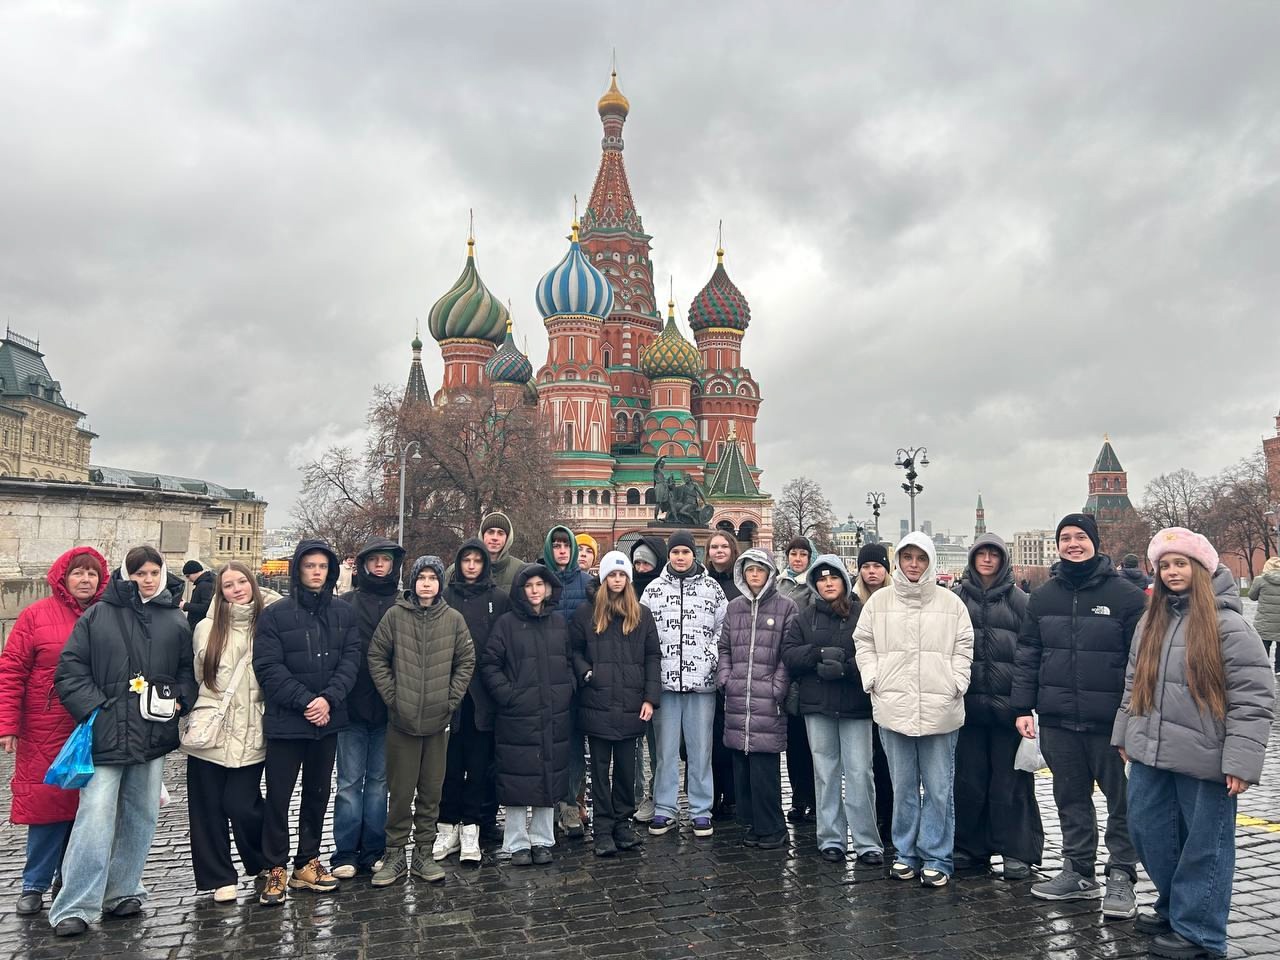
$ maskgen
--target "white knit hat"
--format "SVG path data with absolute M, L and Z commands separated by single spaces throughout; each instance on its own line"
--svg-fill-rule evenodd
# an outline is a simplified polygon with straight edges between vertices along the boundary
M 599 563 L 599 576 L 602 583 L 610 573 L 620 571 L 625 573 L 629 581 L 633 580 L 633 571 L 632 562 L 621 551 L 613 550 L 605 554 Z

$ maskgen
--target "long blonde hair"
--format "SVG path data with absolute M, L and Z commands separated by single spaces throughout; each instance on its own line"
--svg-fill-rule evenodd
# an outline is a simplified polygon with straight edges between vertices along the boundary
M 1199 562 L 1192 560 L 1185 643 L 1185 672 L 1190 693 L 1196 705 L 1220 721 L 1225 719 L 1226 693 L 1216 604 L 1211 575 Z M 1175 595 L 1164 584 L 1157 570 L 1146 611 L 1139 625 L 1142 632 L 1142 639 L 1136 661 L 1129 711 L 1133 715 L 1145 715 L 1153 708 L 1163 643 L 1171 617 L 1171 600 Z
M 211 628 L 205 650 L 202 673 L 204 685 L 213 693 L 219 693 L 216 677 L 230 631 L 232 603 L 225 598 L 222 588 L 222 579 L 227 572 L 233 571 L 243 574 L 251 585 L 252 595 L 249 605 L 253 608 L 250 630 L 264 606 L 263 596 L 252 570 L 241 561 L 231 560 L 217 569 L 215 577 L 215 593 L 210 612 Z
M 607 629 L 614 618 L 621 618 L 623 635 L 629 634 L 635 630 L 641 620 L 641 609 L 629 577 L 622 591 L 616 594 L 609 590 L 607 582 L 602 581 L 595 595 L 593 606 L 594 628 L 597 635 L 603 634 Z

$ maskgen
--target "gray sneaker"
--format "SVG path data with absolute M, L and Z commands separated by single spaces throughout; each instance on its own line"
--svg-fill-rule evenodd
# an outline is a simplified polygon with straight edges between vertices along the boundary
M 1050 880 L 1035 884 L 1031 888 L 1032 895 L 1040 899 L 1057 901 L 1074 900 L 1087 900 L 1100 899 L 1103 895 L 1102 889 L 1096 880 L 1086 877 L 1071 870 L 1064 868 L 1059 874 Z
M 1124 871 L 1113 870 L 1108 873 L 1105 894 L 1102 905 L 1103 918 L 1121 920 L 1134 918 L 1137 913 L 1137 904 L 1133 881 Z
M 412 863 L 412 874 L 419 879 L 432 883 L 445 881 L 446 873 L 442 866 L 434 859 L 431 848 L 415 846 L 415 850 Z
M 646 823 L 651 822 L 654 818 L 656 811 L 654 799 L 650 797 L 643 800 L 634 814 L 633 819 L 639 822 Z
M 565 803 L 560 805 L 560 826 L 567 837 L 576 839 L 584 836 L 584 828 L 578 807 L 576 803 Z
M 375 872 L 371 880 L 372 886 L 379 887 L 388 886 L 407 876 L 408 872 L 408 865 L 406 849 L 403 847 L 386 850 L 381 867 Z

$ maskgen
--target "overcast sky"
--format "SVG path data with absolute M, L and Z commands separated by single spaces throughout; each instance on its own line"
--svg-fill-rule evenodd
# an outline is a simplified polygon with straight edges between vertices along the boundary
M 405 382 L 414 327 L 463 267 L 468 208 L 475 209 L 481 275 L 496 296 L 512 299 L 517 331 L 538 367 L 547 342 L 533 303 L 536 280 L 563 255 L 574 193 L 586 202 L 598 163 L 601 129 L 595 109 L 616 46 L 620 86 L 633 107 L 625 128 L 627 173 L 652 244 L 660 301 L 672 273 L 680 318 L 713 269 L 717 221 L 723 218 L 728 269 L 753 307 L 743 354 L 765 396 L 757 434 L 766 490 L 802 473 L 820 480 L 841 517 L 876 489 L 891 495 L 882 526 L 907 515 L 894 450 L 905 443 L 929 447 L 918 516 L 971 536 L 975 496 L 982 490 L 990 528 L 1007 535 L 1079 508 L 1104 432 L 1110 435 L 1137 494 L 1153 475 L 1182 466 L 1211 473 L 1253 450 L 1280 407 L 1280 187 L 1280 5 L 1272 3 L 985 3 L 781 4 L 772 2 L 601 4 L 5 2 L 0 19 L 0 309 L 15 331 L 40 337 L 51 371 L 97 432 L 95 463 L 195 476 L 253 489 L 271 501 L 269 524 L 287 523 L 301 464 L 334 441 L 358 440 L 373 385 Z M 428 338 L 424 355 L 430 388 L 440 385 L 440 355 Z

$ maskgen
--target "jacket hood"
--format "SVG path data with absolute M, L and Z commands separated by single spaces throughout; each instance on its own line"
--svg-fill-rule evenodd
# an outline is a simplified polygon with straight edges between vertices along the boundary
M 114 578 L 121 585 L 120 589 L 126 597 L 136 596 L 143 605 L 154 602 L 164 596 L 168 597 L 169 603 L 161 605 L 176 605 L 186 586 L 186 580 L 174 577 L 168 572 L 167 564 L 162 558 L 160 568 L 161 588 L 149 598 L 142 598 L 136 585 L 130 578 L 130 573 L 123 560 Z
M 636 549 L 643 544 L 653 551 L 657 559 L 655 570 L 661 570 L 667 562 L 667 552 L 665 540 L 658 537 L 643 535 L 630 546 L 629 555 L 633 562 Z
M 757 548 L 750 548 L 739 555 L 734 565 L 734 583 L 744 597 L 758 601 L 763 601 L 776 589 L 777 573 L 769 556 L 764 550 Z M 745 580 L 745 568 L 748 563 L 752 563 L 763 566 L 769 571 L 765 584 L 758 595 L 753 595 Z
M 437 555 L 424 555 L 417 558 L 413 563 L 410 576 L 407 583 L 407 588 L 404 595 L 414 606 L 422 606 L 416 594 L 416 583 L 419 576 L 423 571 L 429 569 L 435 572 L 439 586 L 438 591 L 429 606 L 443 602 L 444 576 L 445 569 L 443 562 Z
M 368 541 L 356 555 L 356 568 L 353 578 L 356 589 L 387 595 L 398 592 L 405 553 L 404 548 L 394 541 L 381 537 L 377 537 Z M 391 571 L 383 577 L 376 577 L 366 572 L 365 563 L 369 556 L 375 553 L 389 553 L 393 559 Z
M 849 573 L 840 557 L 832 554 L 825 554 L 817 557 L 806 575 L 806 583 L 817 597 L 817 582 L 819 570 L 829 567 L 836 571 L 844 581 L 847 595 L 851 600 L 855 598 L 854 585 L 851 574 Z
M 177 607 L 177 600 L 171 590 L 163 586 L 149 600 L 142 600 L 136 584 L 124 574 L 123 565 L 115 571 L 99 596 L 100 601 L 118 607 L 133 607 L 136 600 L 140 606 L 146 604 L 161 607 Z
M 566 526 L 558 525 L 552 527 L 544 539 L 543 558 L 544 565 L 550 570 L 557 571 L 557 567 L 553 560 L 552 549 L 552 537 L 559 531 L 565 533 L 568 538 L 571 552 L 569 562 L 563 569 L 567 571 L 577 570 L 578 566 L 578 558 L 579 550 L 575 534 Z
M 493 511 L 482 517 L 477 537 L 483 544 L 483 534 L 486 529 L 495 526 L 505 527 L 508 531 L 508 537 L 504 546 L 495 560 L 499 562 L 507 558 L 515 538 L 514 526 L 506 513 L 501 511 Z M 500 521 L 495 524 L 495 520 Z
M 1238 585 L 1229 568 L 1224 565 L 1220 564 L 1212 575 L 1212 583 L 1218 608 L 1232 610 L 1238 613 L 1243 613 L 1243 604 Z
M 452 577 L 450 581 L 450 585 L 473 585 L 477 587 L 486 588 L 492 585 L 492 561 L 481 539 L 476 536 L 463 542 L 455 553 Z M 482 569 L 476 580 L 471 582 L 465 580 L 461 572 L 461 562 L 463 554 L 470 549 L 478 552 L 482 559 Z
M 339 558 L 330 545 L 322 539 L 304 539 L 297 544 L 290 567 L 291 596 L 299 597 L 305 589 L 301 584 L 300 573 L 300 561 L 305 554 L 318 551 L 324 553 L 328 559 L 328 569 L 325 582 L 319 592 L 323 595 L 332 595 L 339 577 Z
M 974 566 L 974 559 L 977 551 L 983 547 L 989 547 L 997 549 L 1002 554 L 1002 561 L 992 578 L 992 587 L 1007 582 L 1012 583 L 1013 576 L 1009 550 L 1005 540 L 993 533 L 986 533 L 976 539 L 969 550 L 966 568 L 963 576 L 966 583 L 970 582 L 981 583 L 981 579 Z
M 908 591 L 919 590 L 923 593 L 935 586 L 936 566 L 937 568 L 936 548 L 931 537 L 919 531 L 912 531 L 895 546 L 895 557 L 899 558 L 891 575 L 894 588 L 902 594 L 904 589 Z M 915 546 L 924 551 L 928 558 L 928 565 L 917 583 L 912 583 L 902 570 L 900 558 L 902 549 L 907 546 Z
M 805 582 L 808 573 L 816 561 L 818 554 L 814 541 L 809 537 L 801 537 L 808 544 L 809 560 L 809 566 L 802 572 L 796 573 L 791 570 L 786 556 L 782 556 L 782 569 L 779 575 L 779 579 L 801 582 Z
M 216 622 L 219 618 L 219 610 L 225 610 L 229 612 L 232 624 L 247 627 L 253 624 L 253 604 L 220 604 L 215 600 L 210 607 L 208 618 L 216 627 Z M 260 590 L 264 608 L 282 599 L 281 595 L 275 591 L 263 586 Z
M 100 599 L 107 586 L 110 575 L 104 557 L 92 547 L 78 546 L 67 551 L 57 558 L 46 575 L 46 580 L 50 587 L 52 594 L 66 607 L 79 614 L 83 609 L 66 588 L 66 580 L 69 568 L 75 559 L 83 555 L 88 555 L 96 561 L 99 574 L 99 580 L 96 592 L 85 608 Z
M 515 576 L 510 592 L 510 599 L 514 609 L 522 619 L 540 619 L 549 616 L 558 605 L 563 589 L 560 579 L 544 564 L 531 563 L 523 566 Z M 541 612 L 535 613 L 524 593 L 525 583 L 533 576 L 539 576 L 550 585 L 550 593 L 548 598 L 542 605 Z
M 1280 585 L 1280 567 L 1269 570 L 1264 570 L 1262 577 L 1265 581 L 1272 585 Z

